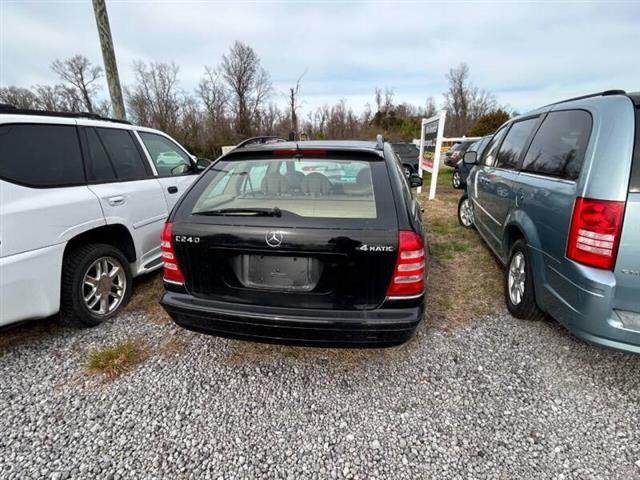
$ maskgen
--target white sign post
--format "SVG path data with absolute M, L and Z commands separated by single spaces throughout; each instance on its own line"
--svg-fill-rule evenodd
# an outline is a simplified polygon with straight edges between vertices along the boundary
M 435 196 L 437 184 L 437 178 L 440 166 L 440 160 L 446 114 L 445 109 L 437 115 L 428 119 L 422 119 L 421 126 L 420 149 L 419 174 L 422 178 L 423 171 L 425 170 L 431 173 L 431 181 L 428 200 L 433 200 Z M 421 193 L 422 189 L 419 186 L 418 193 Z M 427 158 L 425 160 L 425 150 L 427 154 Z

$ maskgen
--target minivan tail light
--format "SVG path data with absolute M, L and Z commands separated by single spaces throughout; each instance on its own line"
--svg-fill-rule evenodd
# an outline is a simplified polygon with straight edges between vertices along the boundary
M 622 227 L 625 205 L 624 201 L 611 201 L 577 198 L 575 203 L 567 248 L 567 258 L 589 266 L 608 270 L 612 270 L 615 264 Z
M 164 280 L 171 283 L 174 283 L 183 285 L 185 281 L 184 276 L 180 268 L 173 245 L 172 234 L 172 223 L 168 222 L 164 226 L 161 237 L 161 255 L 163 260 L 164 272 Z
M 395 267 L 392 278 L 386 293 L 387 297 L 397 297 L 416 296 L 423 293 L 425 286 L 426 256 L 422 237 L 415 233 L 410 231 L 400 231 L 399 235 L 398 254 Z

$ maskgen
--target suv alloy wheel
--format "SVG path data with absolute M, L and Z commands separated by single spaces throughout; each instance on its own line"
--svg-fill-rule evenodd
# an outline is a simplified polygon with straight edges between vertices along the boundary
M 120 250 L 110 245 L 102 244 L 92 244 L 83 246 L 73 251 L 66 256 L 63 263 L 61 302 L 61 311 L 60 318 L 63 323 L 70 326 L 87 327 L 96 326 L 117 313 L 129 300 L 132 290 L 132 278 L 128 262 Z

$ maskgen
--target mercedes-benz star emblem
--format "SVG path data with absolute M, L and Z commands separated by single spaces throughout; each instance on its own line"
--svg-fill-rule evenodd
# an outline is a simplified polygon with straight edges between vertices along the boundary
M 271 247 L 276 247 L 280 246 L 283 240 L 283 233 L 280 231 L 269 231 L 265 236 L 266 243 Z

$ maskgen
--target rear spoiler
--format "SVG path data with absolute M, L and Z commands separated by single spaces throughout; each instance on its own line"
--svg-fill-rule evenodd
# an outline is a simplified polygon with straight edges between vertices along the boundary
M 365 148 L 325 147 L 311 146 L 306 148 L 297 144 L 295 148 L 288 147 L 284 148 L 275 148 L 237 149 L 230 152 L 224 156 L 224 160 L 231 160 L 253 158 L 278 157 L 313 158 L 353 159 L 384 160 L 383 152 L 374 148 Z

